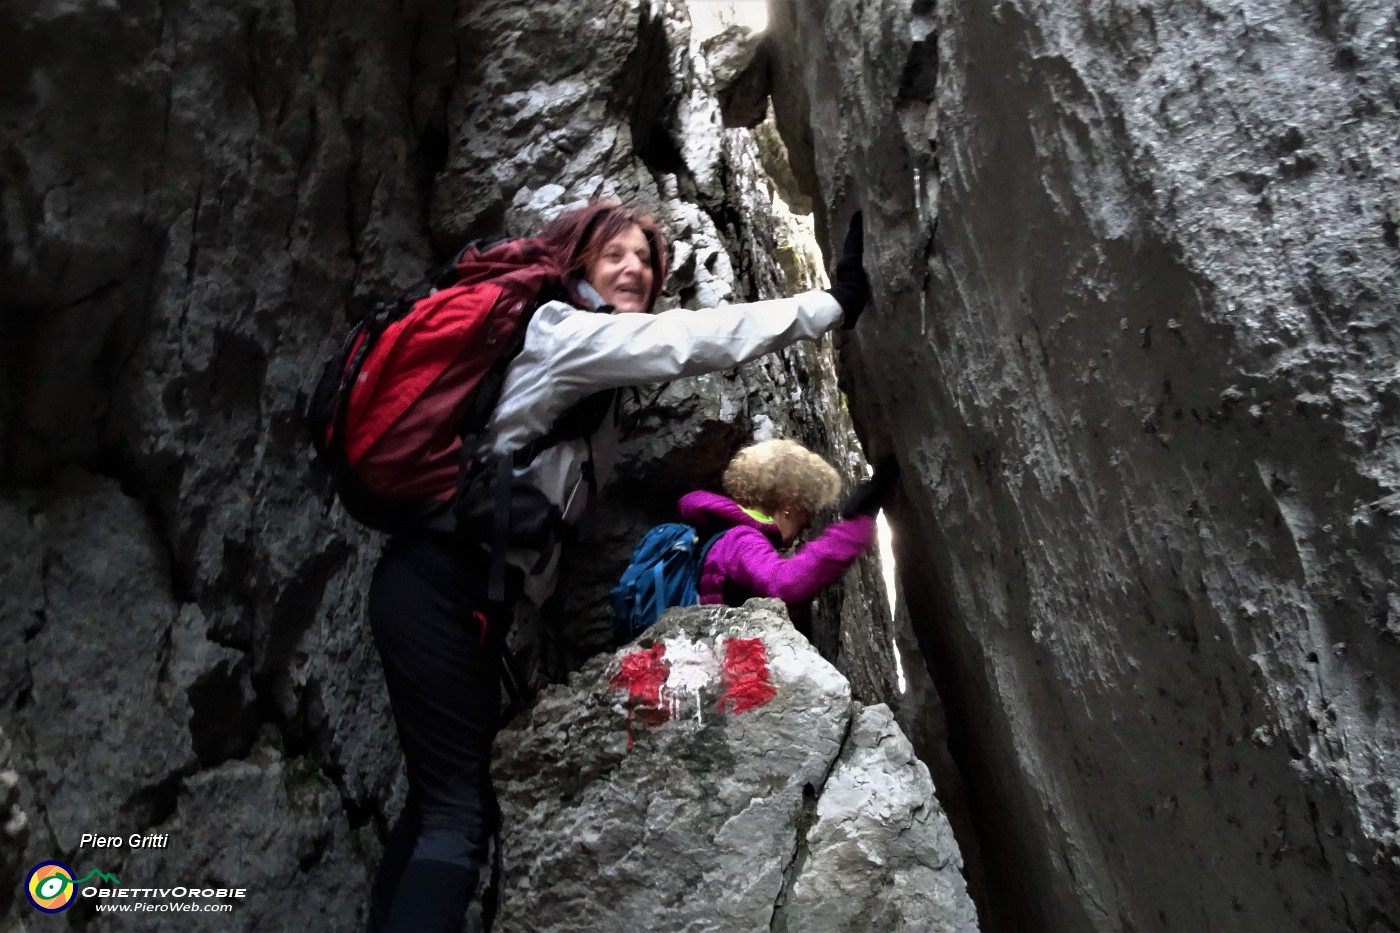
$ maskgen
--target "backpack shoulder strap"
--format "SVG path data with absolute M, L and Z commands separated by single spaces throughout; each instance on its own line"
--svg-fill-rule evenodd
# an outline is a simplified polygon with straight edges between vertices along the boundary
M 711 550 L 721 537 L 732 529 L 723 529 L 710 537 L 701 547 L 697 553 L 697 566 L 702 568 Z

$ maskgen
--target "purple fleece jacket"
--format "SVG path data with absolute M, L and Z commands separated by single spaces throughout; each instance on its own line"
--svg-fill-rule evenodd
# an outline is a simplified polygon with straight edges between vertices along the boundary
M 728 527 L 709 550 L 702 569 L 698 590 L 701 604 L 725 603 L 736 606 L 751 597 L 776 597 L 789 605 L 790 612 L 809 602 L 824 587 L 840 578 L 870 543 L 876 527 L 873 518 L 864 515 L 830 524 L 818 537 L 802 546 L 788 558 L 777 552 L 782 537 L 776 523 L 759 521 L 727 497 L 705 491 L 693 491 L 678 500 L 682 518 L 699 529 L 703 541 Z

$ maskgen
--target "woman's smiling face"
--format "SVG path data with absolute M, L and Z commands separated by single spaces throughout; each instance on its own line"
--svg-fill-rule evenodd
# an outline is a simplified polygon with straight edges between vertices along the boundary
M 607 243 L 598 257 L 589 263 L 585 269 L 584 278 L 617 313 L 647 312 L 654 274 L 651 263 L 651 246 L 640 226 L 633 225 Z

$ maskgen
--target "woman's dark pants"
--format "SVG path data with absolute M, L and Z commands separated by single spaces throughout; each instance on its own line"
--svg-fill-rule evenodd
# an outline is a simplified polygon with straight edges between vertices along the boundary
M 489 772 L 492 744 L 500 719 L 500 640 L 504 635 L 506 612 L 487 613 L 485 555 L 473 556 L 448 535 L 421 534 L 392 538 L 377 565 L 369 591 L 369 619 L 386 677 L 388 692 L 406 762 L 409 789 L 405 808 L 388 839 L 371 894 L 371 928 L 382 933 L 457 931 L 477 885 L 499 817 Z M 518 574 L 508 587 L 513 603 L 520 590 Z

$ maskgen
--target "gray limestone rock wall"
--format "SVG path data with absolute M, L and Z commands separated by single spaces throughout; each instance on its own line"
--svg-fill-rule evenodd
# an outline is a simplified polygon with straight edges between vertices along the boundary
M 127 4 L 0 7 L 0 313 L 0 835 L 0 928 L 29 916 L 16 875 L 42 859 L 61 858 L 151 882 L 175 876 L 249 887 L 229 928 L 266 929 L 273 919 L 312 929 L 354 929 L 362 923 L 366 882 L 405 787 L 379 664 L 363 622 L 363 598 L 380 541 L 345 518 L 310 460 L 299 417 L 320 364 L 353 319 L 473 235 L 526 232 L 556 211 L 594 195 L 615 195 L 657 214 L 676 243 L 666 306 L 768 297 L 799 286 L 780 272 L 777 228 L 751 134 L 723 128 L 710 77 L 681 6 L 669 2 L 517 3 L 241 1 L 193 7 L 134 0 Z M 675 495 L 714 479 L 734 448 L 753 437 L 798 435 L 854 476 L 861 466 L 831 375 L 832 347 L 804 347 L 650 397 L 614 488 L 578 543 L 560 604 L 520 620 L 519 637 L 539 646 L 539 679 L 561 677 L 602 644 L 603 597 L 644 527 L 670 516 Z M 893 699 L 881 595 L 856 586 L 818 610 L 818 635 L 867 703 Z M 80 833 L 167 833 L 165 850 L 95 852 L 77 844 Z M 90 907 L 68 915 L 95 926 Z
M 411 281 L 428 252 L 422 214 L 451 75 L 434 37 L 450 36 L 451 4 L 297 5 L 273 1 L 190 8 L 157 4 L 6 6 L 1 27 L 10 66 L 0 106 L 4 126 L 0 334 L 0 476 L 5 595 L 0 601 L 0 705 L 29 828 L 20 870 L 51 857 L 114 873 L 128 884 L 194 877 L 251 891 L 229 928 L 257 929 L 266 916 L 304 917 L 304 926 L 350 929 L 361 921 L 364 877 L 377 856 L 375 825 L 392 806 L 400 770 L 380 672 L 359 617 L 373 543 L 336 513 L 308 464 L 299 415 L 311 376 L 349 310 L 362 312 L 373 293 Z M 169 847 L 158 854 L 78 846 L 80 834 L 168 833 Z M 274 792 L 288 773 L 317 775 L 316 793 L 279 798 Z M 320 885 L 339 894 L 305 905 L 305 892 Z M 90 904 L 69 914 L 90 921 Z
M 831 243 L 854 210 L 863 209 L 876 300 L 846 351 L 853 414 L 871 456 L 896 451 L 905 474 L 893 524 L 913 633 L 949 714 L 949 747 L 969 793 L 953 813 L 986 930 L 1400 930 L 1400 851 L 1397 847 L 1397 440 L 1400 22 L 1393 4 L 1353 0 L 1315 4 L 1215 4 L 774 0 L 770 4 L 775 117 Z

